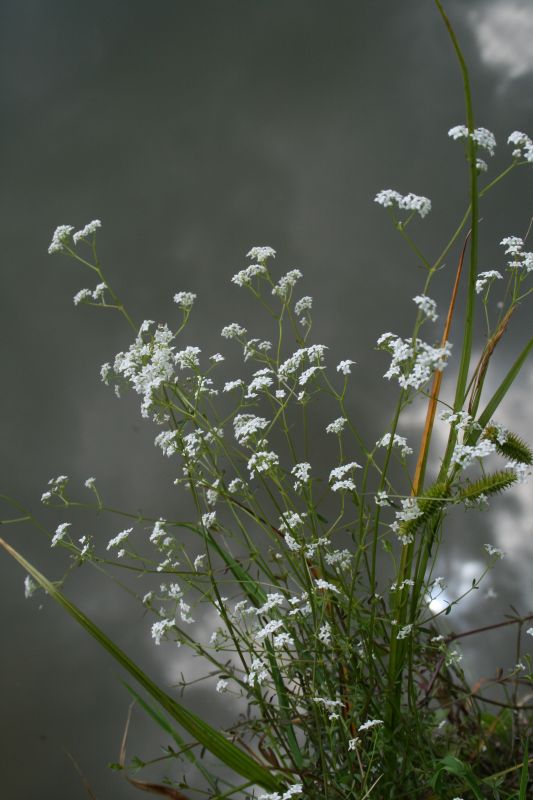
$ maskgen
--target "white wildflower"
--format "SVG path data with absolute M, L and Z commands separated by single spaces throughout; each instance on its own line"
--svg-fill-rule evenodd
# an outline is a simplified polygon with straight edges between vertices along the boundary
M 436 312 L 437 307 L 435 300 L 425 295 L 418 295 L 413 298 L 414 302 L 426 317 L 432 321 L 436 321 L 438 319 L 438 315 Z
M 298 279 L 302 278 L 302 273 L 297 269 L 293 269 L 280 278 L 277 284 L 272 288 L 272 294 L 279 296 L 281 299 L 285 299 L 296 283 Z
M 383 720 L 379 719 L 373 719 L 367 721 L 359 726 L 358 731 L 360 732 L 379 726 L 384 724 Z
M 270 635 L 278 630 L 283 626 L 283 622 L 280 620 L 271 620 L 261 629 L 255 634 L 255 639 L 259 641 Z
M 294 639 L 289 633 L 283 632 L 273 637 L 273 645 L 275 649 L 281 649 L 284 647 L 289 647 L 294 646 Z
M 502 559 L 505 554 L 501 549 L 495 547 L 490 544 L 484 544 L 484 548 L 489 555 L 490 556 L 498 559 Z
M 400 640 L 406 638 L 411 634 L 413 626 L 412 624 L 408 624 L 403 627 L 398 631 L 397 636 L 396 638 Z
M 381 490 L 376 493 L 374 500 L 376 505 L 381 506 L 386 506 L 390 505 L 390 501 L 386 492 Z
M 342 431 L 347 421 L 345 417 L 340 417 L 335 420 L 326 426 L 326 432 L 329 433 L 340 434 Z
M 327 645 L 331 645 L 331 636 L 332 632 L 331 629 L 331 625 L 326 621 L 320 628 L 318 632 L 317 637 L 322 644 Z
M 247 444 L 249 439 L 253 436 L 265 430 L 269 423 L 265 418 L 258 417 L 252 414 L 237 414 L 233 421 L 235 438 L 240 445 Z
M 400 448 L 402 456 L 406 456 L 413 453 L 413 450 L 407 444 L 406 438 L 401 436 L 397 434 L 394 434 L 393 441 L 393 446 Z M 386 433 L 381 439 L 376 442 L 376 447 L 387 447 L 390 445 L 391 437 L 391 433 Z
M 306 311 L 310 311 L 312 308 L 313 299 L 309 296 L 305 296 L 296 302 L 294 307 L 294 311 L 297 316 L 302 316 Z
M 71 523 L 67 522 L 60 524 L 57 528 L 51 542 L 52 547 L 56 546 L 64 537 L 71 526 Z
M 113 547 L 115 547 L 128 538 L 131 533 L 133 532 L 133 528 L 128 528 L 119 533 L 113 538 L 109 542 L 107 546 L 107 550 L 109 550 Z
M 202 525 L 207 529 L 211 527 L 215 524 L 216 520 L 216 512 L 210 512 L 202 515 Z
M 154 623 L 151 628 L 151 635 L 154 640 L 156 645 L 160 645 L 161 640 L 166 634 L 170 630 L 174 627 L 175 623 L 173 618 L 165 618 Z
M 266 267 L 262 264 L 253 264 L 239 272 L 232 277 L 231 281 L 239 287 L 250 286 L 253 278 L 259 275 L 268 275 Z
M 174 301 L 178 306 L 184 310 L 189 311 L 192 307 L 197 296 L 196 294 L 188 291 L 182 291 L 175 294 L 173 298 Z
M 527 634 L 533 637 L 533 627 L 526 629 L 526 634 Z
M 492 157 L 496 146 L 496 140 L 494 136 L 490 131 L 483 127 L 477 128 L 470 133 L 467 127 L 463 125 L 457 125 L 450 129 L 448 133 L 449 137 L 455 140 L 460 139 L 466 139 L 469 137 L 479 146 L 487 150 Z
M 323 366 L 311 366 L 300 375 L 299 380 L 299 385 L 305 386 L 312 377 L 319 371 L 325 369 Z
M 337 366 L 336 370 L 344 375 L 348 375 L 351 374 L 351 366 L 356 364 L 356 362 L 352 360 L 346 359 L 348 360 L 341 360 Z
M 216 685 L 216 690 L 218 693 L 222 693 L 226 692 L 228 685 L 228 681 L 223 679 L 219 679 Z
M 530 163 L 533 163 L 533 142 L 530 137 L 524 133 L 517 131 L 513 131 L 508 138 L 507 143 L 516 146 L 512 153 L 514 158 L 523 158 Z
M 276 256 L 276 252 L 273 248 L 266 246 L 254 246 L 247 254 L 247 258 L 254 259 L 262 264 L 269 258 L 273 258 Z
M 61 252 L 65 249 L 65 244 L 70 237 L 74 227 L 69 225 L 59 225 L 54 232 L 53 237 L 48 249 L 48 253 L 51 254 Z
M 200 363 L 198 357 L 201 351 L 197 346 L 188 346 L 183 350 L 175 353 L 174 359 L 176 364 L 182 369 L 198 367 Z
M 242 379 L 237 379 L 225 383 L 225 385 L 223 389 L 223 392 L 228 392 L 233 390 L 237 388 L 240 388 L 244 386 L 244 383 Z
M 101 228 L 102 224 L 100 220 L 96 219 L 83 226 L 85 227 L 73 234 L 73 240 L 75 244 L 84 239 L 86 239 L 90 236 L 96 233 L 97 229 Z
M 336 593 L 340 593 L 337 587 L 321 578 L 317 578 L 315 581 L 316 588 L 323 590 L 332 591 Z
M 74 305 L 78 305 L 83 302 L 91 298 L 92 298 L 92 293 L 90 289 L 84 288 L 76 293 L 73 298 Z
M 301 490 L 302 486 L 310 480 L 310 476 L 311 466 L 308 462 L 303 462 L 296 464 L 291 470 L 291 474 L 296 478 L 294 486 L 295 491 Z
M 247 332 L 245 328 L 241 326 L 237 323 L 231 323 L 223 328 L 220 335 L 224 338 L 230 339 L 243 337 Z
M 25 599 L 30 599 L 36 590 L 37 590 L 38 586 L 35 582 L 30 575 L 26 575 L 24 582 L 24 593 Z
M 416 211 L 423 218 L 431 211 L 431 202 L 428 198 L 410 193 L 404 196 L 394 190 L 386 189 L 379 192 L 374 198 L 375 202 L 385 207 L 389 207 L 396 205 L 400 210 Z
M 505 254 L 520 255 L 524 245 L 524 241 L 521 237 L 513 236 L 508 236 L 501 240 L 500 245 L 505 246 Z
M 259 451 L 251 456 L 248 462 L 248 467 L 251 477 L 255 474 L 267 472 L 279 464 L 279 457 L 274 451 Z
M 476 445 L 467 445 L 456 443 L 452 456 L 452 462 L 464 468 L 469 467 L 477 458 L 484 458 L 496 451 L 496 444 L 484 438 L 479 440 Z

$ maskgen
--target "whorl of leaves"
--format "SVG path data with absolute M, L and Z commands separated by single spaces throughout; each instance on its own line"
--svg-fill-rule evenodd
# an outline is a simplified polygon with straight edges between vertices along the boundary
M 458 499 L 461 502 L 467 500 L 474 500 L 482 495 L 487 496 L 494 495 L 508 488 L 517 481 L 517 474 L 512 470 L 506 470 L 487 475 L 478 480 L 463 487 L 459 492 Z
M 498 440 L 498 431 L 496 427 L 490 426 L 484 431 L 484 437 L 488 439 L 495 444 L 497 452 L 513 461 L 529 465 L 533 464 L 533 452 L 527 444 L 517 435 L 509 431 L 506 432 L 506 441 L 502 445 Z

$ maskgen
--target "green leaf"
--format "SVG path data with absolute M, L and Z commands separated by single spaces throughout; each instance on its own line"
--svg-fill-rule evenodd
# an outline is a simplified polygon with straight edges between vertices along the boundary
M 448 772 L 454 775 L 466 783 L 473 792 L 477 800 L 484 800 L 479 783 L 478 783 L 470 766 L 464 763 L 452 755 L 447 755 L 438 763 L 436 771 L 432 779 L 431 784 L 435 791 L 440 791 L 442 782 L 443 772 Z
M 224 737 L 221 733 L 169 696 L 155 683 L 99 628 L 51 582 L 20 554 L 1 538 L 0 544 L 33 578 L 53 599 L 57 602 L 110 653 L 117 662 L 161 705 L 164 710 L 210 752 L 231 769 L 243 777 L 271 791 L 281 788 L 282 780 Z
M 533 337 L 525 347 L 492 397 L 477 421 L 482 428 L 485 428 L 492 418 L 495 412 L 509 389 L 514 382 L 533 347 Z M 472 443 L 467 440 L 467 444 Z

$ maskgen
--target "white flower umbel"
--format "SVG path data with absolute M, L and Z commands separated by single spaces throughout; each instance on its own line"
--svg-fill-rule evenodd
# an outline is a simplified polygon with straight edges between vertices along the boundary
M 74 227 L 69 225 L 59 225 L 54 232 L 53 237 L 48 249 L 49 254 L 59 253 L 65 251 L 65 245 L 71 237 Z
M 359 726 L 358 731 L 361 732 L 380 726 L 384 724 L 383 720 L 379 719 L 372 719 L 368 720 Z
M 404 340 L 392 333 L 385 333 L 380 336 L 377 342 L 379 348 L 386 350 L 392 355 L 391 365 L 384 375 L 388 380 L 395 376 L 400 386 L 405 389 L 411 387 L 416 390 L 420 389 L 428 382 L 435 371 L 442 371 L 447 365 L 451 352 L 452 345 L 447 341 L 443 347 L 433 347 L 417 338 L 414 347 L 411 339 Z
M 175 294 L 173 298 L 174 301 L 178 306 L 184 310 L 189 311 L 192 307 L 197 296 L 196 294 L 188 291 L 182 291 Z
M 514 158 L 524 158 L 528 163 L 533 163 L 533 141 L 529 136 L 524 133 L 515 130 L 508 138 L 507 143 L 514 146 L 512 154 Z
M 118 546 L 121 542 L 125 541 L 133 531 L 133 528 L 128 528 L 118 533 L 115 537 L 110 540 L 107 546 L 107 551 L 114 547 Z
M 57 528 L 51 542 L 51 546 L 54 547 L 64 538 L 67 533 L 68 529 L 71 527 L 71 523 L 67 522 L 60 524 Z
M 263 794 L 258 797 L 258 800 L 290 800 L 290 798 L 294 797 L 303 793 L 303 788 L 302 784 L 295 784 L 290 787 L 282 794 L 278 793 L 278 792 Z
M 175 622 L 173 618 L 169 618 L 160 620 L 154 623 L 151 628 L 151 635 L 154 640 L 156 645 L 160 645 L 161 641 L 166 635 L 174 626 Z
M 356 362 L 352 360 L 346 359 L 348 360 L 341 360 L 337 366 L 336 370 L 344 375 L 348 375 L 351 374 L 351 366 L 356 364 Z
M 294 269 L 285 274 L 272 289 L 272 294 L 276 295 L 283 299 L 287 298 L 292 289 L 298 280 L 303 276 L 299 269 Z
M 406 456 L 412 454 L 413 452 L 412 448 L 408 446 L 406 438 L 401 436 L 397 434 L 394 434 L 393 442 L 393 446 L 400 448 L 402 456 Z M 390 443 L 391 439 L 391 433 L 386 433 L 381 439 L 376 442 L 376 447 L 388 447 Z
M 435 322 L 438 318 L 436 302 L 431 298 L 425 295 L 418 295 L 413 298 L 414 302 L 425 316 L 428 319 Z
M 240 287 L 245 287 L 250 286 L 254 277 L 259 276 L 263 276 L 268 274 L 266 267 L 262 264 L 253 264 L 234 275 L 231 280 L 233 283 Z
M 495 270 L 490 270 L 478 274 L 475 286 L 475 290 L 478 295 L 483 292 L 488 283 L 489 285 L 496 279 L 501 279 L 503 277 L 499 271 Z
M 310 476 L 311 466 L 308 462 L 303 462 L 296 464 L 291 470 L 291 474 L 296 478 L 294 486 L 295 491 L 301 490 L 304 486 L 310 480 Z
M 496 451 L 496 445 L 487 439 L 479 439 L 478 444 L 472 445 L 465 445 L 458 442 L 455 446 L 451 461 L 464 469 L 471 465 L 477 459 L 486 457 Z
M 455 140 L 462 139 L 466 139 L 470 136 L 473 141 L 479 146 L 487 150 L 492 157 L 496 147 L 496 140 L 494 134 L 484 127 L 477 128 L 469 134 L 468 128 L 464 125 L 458 125 L 451 128 L 448 132 L 448 136 Z
M 484 548 L 489 555 L 490 556 L 497 559 L 502 559 L 505 554 L 501 549 L 495 547 L 490 544 L 484 544 Z
M 326 433 L 340 434 L 342 431 L 347 421 L 345 417 L 340 417 L 335 420 L 326 426 Z
M 380 191 L 375 197 L 375 202 L 381 205 L 385 208 L 395 206 L 402 210 L 417 212 L 423 218 L 431 211 L 431 201 L 426 197 L 417 195 L 410 193 L 406 195 L 402 195 L 395 190 L 386 189 Z
M 248 468 L 252 478 L 254 474 L 265 473 L 279 465 L 279 457 L 274 451 L 259 451 L 251 456 L 248 462 Z
M 252 414 L 237 414 L 233 421 L 235 437 L 238 443 L 242 445 L 247 443 L 250 438 L 265 430 L 269 423 L 265 418 L 259 417 Z
M 86 224 L 82 229 L 77 232 L 73 234 L 73 240 L 74 244 L 78 244 L 81 240 L 85 240 L 96 233 L 97 230 L 102 227 L 101 220 L 96 219 Z
M 224 327 L 221 332 L 221 336 L 228 339 L 241 338 L 246 335 L 247 332 L 245 328 L 241 326 L 237 323 L 231 323 Z
M 268 246 L 254 246 L 247 254 L 247 258 L 253 259 L 257 260 L 260 264 L 264 264 L 269 258 L 275 258 L 277 252 L 272 248 Z
M 305 296 L 295 303 L 294 310 L 295 314 L 300 317 L 305 314 L 306 311 L 310 311 L 312 309 L 313 299 L 311 296 Z M 305 319 L 300 321 L 305 322 Z

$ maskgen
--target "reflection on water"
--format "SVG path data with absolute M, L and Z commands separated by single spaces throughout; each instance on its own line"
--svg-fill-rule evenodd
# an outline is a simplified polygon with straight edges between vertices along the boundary
M 463 115 L 458 72 L 431 4 L 407 3 L 397 10 L 386 0 L 366 4 L 250 3 L 157 4 L 93 2 L 89 15 L 82 6 L 58 0 L 52 5 L 35 1 L 3 8 L 0 82 L 5 113 L 1 134 L 5 161 L 2 186 L 4 351 L 3 434 L 5 446 L 2 483 L 10 494 L 36 503 L 51 474 L 67 473 L 79 488 L 94 473 L 115 505 L 128 508 L 132 501 L 148 515 L 173 514 L 177 501 L 171 472 L 153 446 L 153 433 L 128 398 L 119 405 L 98 379 L 99 366 L 130 341 L 117 319 L 73 308 L 70 298 L 86 280 L 71 264 L 46 256 L 50 233 L 58 223 L 80 224 L 102 217 L 101 253 L 113 285 L 127 299 L 137 318 L 167 319 L 174 311 L 170 298 L 178 290 L 196 291 L 201 298 L 188 340 L 216 352 L 220 327 L 236 318 L 245 321 L 240 295 L 228 282 L 252 244 L 267 243 L 277 248 L 280 272 L 295 265 L 305 273 L 305 292 L 315 296 L 315 336 L 339 357 L 357 360 L 355 409 L 370 440 L 379 438 L 391 412 L 395 390 L 381 379 L 385 362 L 372 348 L 382 331 L 408 332 L 411 298 L 421 290 L 421 272 L 371 198 L 386 185 L 432 197 L 434 211 L 416 231 L 428 252 L 437 253 L 463 212 L 465 180 L 460 152 L 445 134 Z M 23 599 L 22 574 L 2 558 L 4 655 L 3 786 L 9 799 L 84 797 L 83 786 L 62 750 L 65 746 L 79 763 L 98 797 L 130 798 L 135 791 L 106 771 L 105 762 L 116 760 L 128 703 L 108 658 L 47 601 L 40 610 Z M 528 564 L 532 553 L 530 486 L 497 503 L 493 516 L 457 515 L 450 525 L 438 569 L 449 584 L 432 611 L 464 591 L 483 565 L 482 543 L 491 541 L 509 554 L 481 590 L 471 594 L 443 623 L 456 629 L 499 620 L 512 603 L 525 612 L 533 603 Z M 505 3 L 508 48 L 494 38 L 502 3 L 477 3 L 464 16 L 462 3 L 449 4 L 469 56 L 481 124 L 494 130 L 500 142 L 515 128 L 533 133 L 533 118 L 522 97 L 531 95 L 531 62 L 513 63 L 531 19 L 525 3 Z M 153 648 L 147 620 L 134 602 L 90 573 L 80 573 L 70 584 L 71 594 L 152 673 L 172 684 L 195 665 L 186 653 Z M 499 195 L 485 201 L 482 258 L 490 269 L 499 261 L 499 239 L 528 227 L 531 176 L 520 175 Z M 531 440 L 531 373 L 526 371 L 500 420 Z M 476 676 L 508 663 L 494 638 L 468 643 L 468 663 Z M 9 535 L 50 575 L 59 575 L 58 558 L 34 532 L 18 530 Z M 151 725 L 137 713 L 127 752 L 156 756 L 162 743 Z M 526 314 L 518 314 L 500 357 L 503 369 L 530 330 Z M 207 688 L 190 696 L 221 719 L 228 710 Z M 455 253 L 436 283 L 435 298 L 446 307 Z M 107 537 L 109 522 L 80 515 L 78 529 Z M 505 78 L 509 91 L 499 94 L 494 76 Z M 506 161 L 497 154 L 495 170 Z

